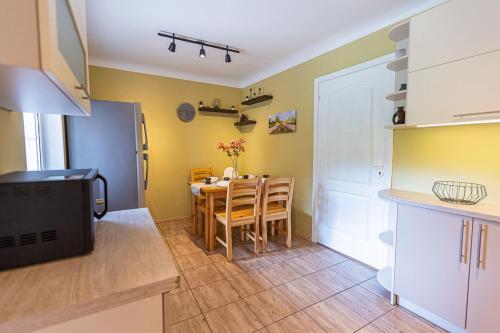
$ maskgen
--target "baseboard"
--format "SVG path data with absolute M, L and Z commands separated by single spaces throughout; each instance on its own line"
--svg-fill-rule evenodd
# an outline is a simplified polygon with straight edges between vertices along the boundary
M 153 221 L 157 224 L 173 222 L 178 221 L 191 219 L 193 217 L 191 216 L 187 216 L 183 217 L 179 217 L 163 219 L 157 219 Z
M 434 324 L 452 333 L 469 333 L 464 329 L 459 327 L 452 323 L 417 305 L 401 297 L 398 297 L 398 304 L 402 307 L 417 315 Z

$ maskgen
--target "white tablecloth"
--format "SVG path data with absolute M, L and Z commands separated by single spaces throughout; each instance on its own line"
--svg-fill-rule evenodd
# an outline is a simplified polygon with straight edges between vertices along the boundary
M 229 183 L 229 181 L 218 181 L 218 182 L 210 184 L 200 183 L 195 183 L 191 184 L 191 190 L 194 195 L 199 195 L 200 193 L 201 188 L 206 187 L 211 187 L 215 186 L 220 187 L 227 187 Z

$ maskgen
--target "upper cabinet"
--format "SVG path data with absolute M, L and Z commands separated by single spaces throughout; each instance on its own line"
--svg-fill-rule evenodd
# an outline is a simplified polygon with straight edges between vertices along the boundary
M 500 11 L 500 1 L 496 0 L 451 0 L 443 4 L 413 17 L 410 26 L 410 43 L 412 50 L 409 66 L 410 72 L 419 70 L 482 54 L 500 49 L 500 21 L 497 16 Z
M 85 5 L 85 0 L 25 0 L 23 1 L 4 1 L 0 6 L 0 40 L 3 46 L 0 55 L 0 107 L 13 111 L 75 115 L 90 115 L 90 93 L 88 76 L 88 60 Z

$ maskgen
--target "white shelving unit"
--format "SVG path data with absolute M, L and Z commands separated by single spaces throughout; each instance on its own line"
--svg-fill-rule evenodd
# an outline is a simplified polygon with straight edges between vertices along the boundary
M 388 266 L 383 269 L 377 272 L 377 280 L 384 288 L 388 290 L 392 290 L 392 284 L 393 268 L 389 266 Z
M 411 21 L 407 20 L 391 28 L 388 34 L 389 39 L 390 39 L 396 42 L 399 42 L 409 38 L 409 30 L 410 22 Z
M 404 90 L 402 91 L 398 91 L 388 95 L 386 97 L 387 100 L 395 101 L 406 100 L 407 92 L 408 91 Z
M 379 239 L 384 243 L 387 245 L 392 246 L 394 246 L 394 234 L 393 230 L 388 230 L 379 234 Z
M 407 70 L 408 68 L 408 55 L 407 55 L 397 58 L 393 61 L 387 64 L 387 68 L 390 70 L 397 72 L 398 71 Z

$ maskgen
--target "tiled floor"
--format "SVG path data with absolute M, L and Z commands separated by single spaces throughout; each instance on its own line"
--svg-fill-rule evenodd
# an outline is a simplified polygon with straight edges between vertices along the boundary
M 251 332 L 292 332 L 377 333 L 386 332 L 411 333 L 444 332 L 399 308 L 390 305 L 388 292 L 379 285 L 375 278 L 375 271 L 326 248 L 297 237 L 293 238 L 291 249 L 286 248 L 284 238 L 278 235 L 270 242 L 267 256 L 254 256 L 251 243 L 235 241 L 233 253 L 235 257 L 233 262 L 226 262 L 224 248 L 220 247 L 213 253 L 205 253 L 199 245 L 203 240 L 190 236 L 190 220 L 164 223 L 158 225 L 173 253 L 181 273 L 181 287 L 168 295 L 166 310 L 171 332 L 218 332 L 238 333 Z M 239 239 L 235 233 L 234 240 Z

